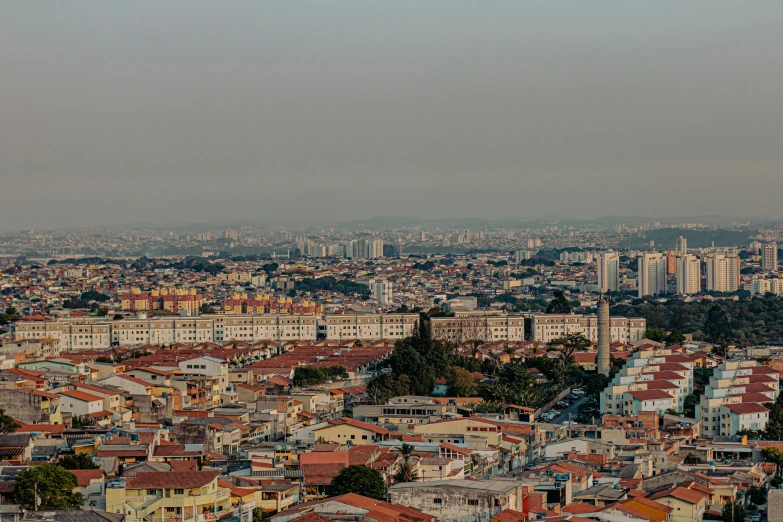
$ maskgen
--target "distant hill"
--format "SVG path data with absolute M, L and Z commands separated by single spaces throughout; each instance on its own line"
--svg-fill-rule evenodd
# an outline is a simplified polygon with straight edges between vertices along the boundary
M 629 248 L 648 248 L 651 240 L 655 242 L 654 246 L 659 250 L 667 248 L 674 248 L 676 239 L 681 235 L 687 239 L 689 248 L 709 248 L 714 242 L 714 246 L 746 246 L 750 241 L 750 237 L 759 233 L 756 229 L 729 230 L 724 229 L 708 230 L 689 230 L 665 228 L 646 231 L 625 239 L 618 245 L 618 249 Z

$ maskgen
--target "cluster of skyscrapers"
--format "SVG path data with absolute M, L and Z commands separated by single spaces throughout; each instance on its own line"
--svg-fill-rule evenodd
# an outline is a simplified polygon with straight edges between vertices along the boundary
M 638 258 L 638 269 L 637 286 L 639 298 L 667 293 L 667 276 L 673 272 L 676 276 L 676 293 L 683 295 L 690 295 L 705 291 L 730 293 L 740 290 L 740 257 L 732 251 L 706 253 L 700 257 L 688 253 L 687 239 L 681 237 L 676 240 L 676 250 L 672 252 L 644 252 Z M 598 279 L 599 290 L 603 292 L 619 291 L 621 287 L 620 254 L 612 251 L 600 254 L 597 259 Z M 773 242 L 761 246 L 761 270 L 766 273 L 776 273 L 778 269 L 778 246 Z M 758 280 L 756 293 L 774 292 L 775 280 L 765 286 L 763 282 L 768 280 Z M 702 283 L 702 260 L 704 264 L 704 283 Z
M 384 241 L 380 239 L 359 239 L 347 241 L 345 244 L 326 245 L 309 242 L 302 244 L 302 254 L 311 257 L 343 257 L 355 259 L 374 259 L 384 257 Z

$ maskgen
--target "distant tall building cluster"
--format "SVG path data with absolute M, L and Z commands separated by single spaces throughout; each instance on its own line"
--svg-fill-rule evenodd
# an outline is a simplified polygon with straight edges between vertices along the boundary
M 667 260 L 663 253 L 655 252 L 642 254 L 639 258 L 638 296 L 641 298 L 647 296 L 654 295 L 658 295 L 666 292 Z
M 762 258 L 761 267 L 764 272 L 771 272 L 775 273 L 778 272 L 778 247 L 776 242 L 772 242 L 762 246 Z
M 681 256 L 687 254 L 687 240 L 684 236 L 679 236 L 675 243 L 675 249 Z
M 530 250 L 519 250 L 515 251 L 515 259 L 517 264 L 521 263 L 522 261 L 531 259 L 531 255 L 532 255 Z
M 740 273 L 740 268 L 739 257 L 734 254 L 724 254 L 716 253 L 705 256 L 706 272 L 706 290 L 718 292 L 735 292 L 739 289 Z
M 377 239 L 368 240 L 360 239 L 347 241 L 345 245 L 345 257 L 356 259 L 374 259 L 383 257 L 383 248 L 384 244 L 383 240 Z
M 606 252 L 599 255 L 597 260 L 598 272 L 598 286 L 600 291 L 605 292 L 620 291 L 620 270 L 619 253 L 615 252 Z
M 690 295 L 699 293 L 701 290 L 701 274 L 700 261 L 695 255 L 689 254 L 682 254 L 677 258 L 676 277 L 676 290 L 679 295 Z

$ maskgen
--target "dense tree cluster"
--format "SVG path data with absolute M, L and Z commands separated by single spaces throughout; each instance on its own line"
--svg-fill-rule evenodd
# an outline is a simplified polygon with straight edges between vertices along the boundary
M 683 334 L 693 334 L 694 338 L 716 343 L 733 343 L 750 345 L 783 339 L 783 299 L 775 297 L 756 297 L 715 302 L 703 301 L 685 302 L 674 298 L 663 303 L 648 300 L 636 300 L 631 304 L 620 304 L 612 307 L 612 315 L 646 318 L 648 329 L 656 329 Z
M 10 323 L 19 319 L 20 315 L 17 310 L 13 307 L 8 307 L 4 313 L 0 315 L 0 325 Z
M 332 276 L 317 278 L 307 278 L 297 281 L 295 287 L 297 292 L 306 292 L 315 293 L 319 291 L 326 291 L 340 293 L 347 295 L 361 295 L 364 299 L 369 298 L 370 291 L 368 286 L 353 281 L 341 279 L 339 280 Z
M 324 367 L 307 366 L 297 367 L 294 372 L 293 380 L 294 386 L 310 385 L 310 386 L 324 383 L 328 380 L 347 377 L 348 375 L 346 370 L 343 366 L 335 365 L 336 366 Z
M 14 499 L 22 508 L 30 510 L 35 508 L 43 510 L 65 510 L 80 509 L 84 500 L 81 493 L 74 493 L 78 485 L 76 476 L 59 465 L 51 464 L 41 464 L 30 468 L 16 476 L 13 494 Z
M 382 476 L 377 470 L 363 465 L 351 465 L 342 469 L 337 476 L 333 478 L 326 491 L 326 495 L 330 497 L 352 493 L 375 499 L 383 499 L 386 492 L 385 484 Z

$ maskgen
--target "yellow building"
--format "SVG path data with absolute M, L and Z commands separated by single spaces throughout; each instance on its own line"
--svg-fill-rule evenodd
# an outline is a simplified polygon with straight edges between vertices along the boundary
M 126 522 L 165 522 L 170 520 L 200 522 L 205 522 L 215 520 L 232 511 L 231 490 L 218 485 L 219 470 L 210 471 L 160 472 L 140 472 L 131 478 L 113 480 L 106 485 L 106 510 L 111 513 L 124 514 Z
M 328 426 L 314 430 L 313 431 L 314 436 L 317 440 L 321 438 L 329 442 L 334 442 L 343 444 L 364 445 L 373 444 L 380 440 L 385 440 L 389 438 L 389 432 L 385 428 L 345 417 L 340 419 L 336 419 L 328 421 Z
M 624 505 L 648 515 L 650 518 L 650 522 L 669 522 L 673 508 L 655 501 L 642 497 L 636 497 L 620 502 Z
M 420 435 L 443 434 L 456 434 L 465 436 L 470 435 L 485 438 L 488 446 L 500 446 L 502 439 L 502 431 L 500 427 L 491 422 L 477 418 L 458 418 L 460 419 L 447 420 L 423 424 L 418 424 L 414 426 L 414 435 Z
M 657 493 L 655 493 L 648 498 L 673 509 L 669 519 L 673 522 L 701 522 L 707 508 L 708 500 L 708 496 L 701 492 L 678 486 Z

